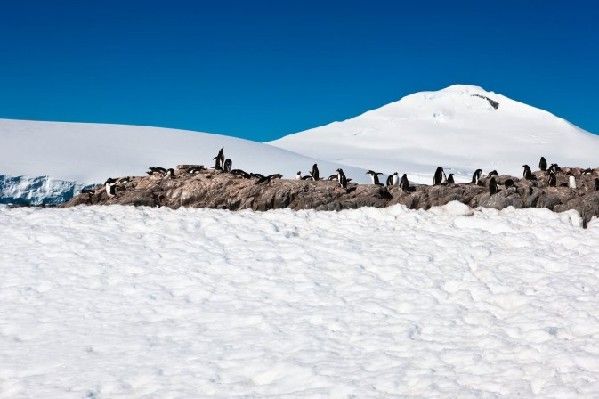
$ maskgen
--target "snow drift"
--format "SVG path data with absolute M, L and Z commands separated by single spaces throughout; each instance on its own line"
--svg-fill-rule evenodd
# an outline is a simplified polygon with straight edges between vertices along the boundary
M 586 231 L 579 228 L 580 219 L 573 210 L 559 215 L 547 210 L 474 210 L 455 202 L 431 211 L 410 211 L 402 207 L 325 212 L 280 210 L 266 212 L 124 207 L 93 207 L 66 209 L 0 209 L 0 242 L 4 243 L 0 258 L 0 396 L 9 398 L 218 397 L 461 397 L 599 397 L 598 307 L 599 303 L 599 225 L 593 220 Z
M 550 163 L 588 167 L 597 165 L 599 150 L 599 136 L 591 134 L 550 113 L 510 99 L 504 95 L 488 92 L 478 86 L 456 85 L 434 92 L 422 92 L 406 96 L 400 100 L 354 118 L 286 136 L 271 143 L 276 146 L 310 156 L 387 173 L 407 173 L 412 181 L 429 183 L 436 167 L 441 165 L 449 172 L 457 174 L 462 181 L 470 178 L 474 169 L 481 168 L 486 172 L 496 169 L 501 174 L 521 175 L 521 165 L 528 164 L 535 167 L 540 157 L 545 156 Z

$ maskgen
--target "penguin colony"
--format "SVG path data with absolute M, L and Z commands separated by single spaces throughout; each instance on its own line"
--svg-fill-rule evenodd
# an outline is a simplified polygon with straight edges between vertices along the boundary
M 232 159 L 224 157 L 224 148 L 221 148 L 213 159 L 214 163 L 213 170 L 223 173 L 227 173 L 245 179 L 254 179 L 256 184 L 269 184 L 273 180 L 282 178 L 281 174 L 264 175 L 257 173 L 249 173 L 241 169 L 232 169 Z M 295 180 L 319 181 L 326 180 L 337 183 L 340 188 L 348 190 L 348 186 L 352 179 L 346 177 L 342 168 L 337 169 L 335 174 L 331 174 L 326 179 L 320 178 L 320 171 L 316 162 L 305 176 L 300 170 L 296 173 Z M 384 185 L 378 178 L 384 173 L 368 170 L 366 174 L 370 176 L 372 184 L 388 189 L 397 186 L 404 192 L 411 191 L 410 183 L 406 173 L 400 176 L 397 171 L 387 176 Z M 492 170 L 484 177 L 481 169 L 476 169 L 469 184 L 484 185 L 481 181 L 482 177 L 490 178 L 488 182 L 489 194 L 494 195 L 500 191 L 499 176 L 497 170 Z M 538 164 L 539 170 L 545 174 L 547 185 L 551 187 L 557 187 L 557 173 L 563 171 L 555 162 L 548 167 L 546 157 L 541 157 Z M 453 172 L 447 175 L 442 167 L 437 167 L 433 176 L 433 186 L 442 185 L 456 185 Z M 168 168 L 153 166 L 148 169 L 147 174 L 159 178 L 176 179 L 174 168 Z M 104 184 L 104 189 L 109 198 L 117 196 L 117 184 L 127 182 L 130 177 L 120 179 L 108 178 Z M 181 173 L 192 175 L 197 174 L 209 169 L 201 165 L 185 165 L 178 167 Z M 538 176 L 532 172 L 530 165 L 522 165 L 523 171 L 522 178 L 531 181 L 538 181 Z M 563 187 L 568 187 L 573 190 L 577 190 L 577 184 L 575 176 L 568 172 L 568 181 L 559 185 Z M 514 181 L 508 178 L 502 184 L 506 190 L 516 187 Z M 599 177 L 594 179 L 594 190 L 599 192 Z M 93 194 L 96 190 L 86 189 L 81 193 Z M 592 174 L 593 170 L 589 168 L 584 170 L 582 174 Z

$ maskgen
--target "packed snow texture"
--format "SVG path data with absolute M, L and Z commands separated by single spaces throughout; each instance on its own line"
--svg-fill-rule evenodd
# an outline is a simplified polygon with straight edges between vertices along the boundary
M 439 91 L 416 93 L 354 118 L 286 136 L 271 143 L 279 147 L 317 158 L 370 169 L 389 174 L 394 172 L 407 173 L 412 181 L 430 184 L 436 167 L 441 165 L 449 173 L 455 173 L 458 181 L 468 181 L 475 169 L 482 168 L 485 174 L 496 168 L 500 174 L 522 175 L 522 164 L 529 164 L 534 170 L 541 156 L 545 156 L 549 162 L 562 165 L 585 167 L 597 166 L 597 155 L 599 151 L 599 136 L 591 134 L 550 113 L 510 99 L 506 96 L 486 91 L 479 86 L 453 85 Z M 488 99 L 498 102 L 498 109 L 494 108 Z
M 546 210 L 472 210 L 456 202 L 428 211 L 409 210 L 400 206 L 384 209 L 366 208 L 336 212 L 275 210 L 266 212 L 122 207 L 91 207 L 68 209 L 0 209 L 0 398 L 259 397 L 463 397 L 599 397 L 599 224 L 593 220 L 585 231 L 575 211 L 559 214 Z

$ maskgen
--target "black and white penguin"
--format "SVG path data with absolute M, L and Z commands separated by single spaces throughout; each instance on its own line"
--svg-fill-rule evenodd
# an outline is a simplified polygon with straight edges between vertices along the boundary
M 172 168 L 168 168 L 166 172 L 166 176 L 170 178 L 174 178 L 175 177 L 174 174 L 174 169 Z
M 369 170 L 366 174 L 370 175 L 372 184 L 383 186 L 383 184 L 379 182 L 378 176 L 383 174 L 384 173 L 380 173 Z
M 149 171 L 145 172 L 149 175 L 165 175 L 167 171 L 166 168 L 160 167 L 149 167 Z
M 599 191 L 599 178 L 595 178 L 594 181 L 594 189 L 595 191 Z
M 482 173 L 482 169 L 476 169 L 473 175 L 471 183 L 474 184 L 478 184 L 480 180 Z
M 257 184 L 268 183 L 269 183 L 274 179 L 279 179 L 283 176 L 280 174 L 271 174 L 273 175 L 262 176 L 258 179 Z
M 386 185 L 387 187 L 392 186 L 397 186 L 399 183 L 399 177 L 398 172 L 395 172 L 391 175 L 389 175 L 386 181 Z
M 498 176 L 498 174 L 497 170 L 491 170 L 493 171 L 489 172 L 488 176 Z
M 301 178 L 303 180 L 313 180 L 313 179 L 312 175 L 306 175 Z
M 514 180 L 510 179 L 507 179 L 504 183 L 504 184 L 506 188 L 515 187 L 515 185 Z
M 336 177 L 338 182 L 342 188 L 346 189 L 347 187 L 348 182 L 343 170 L 344 169 L 339 168 L 335 171 L 337 171 L 337 175 Z
M 224 150 L 225 149 L 221 148 L 218 153 L 216 157 L 214 157 L 215 163 L 214 169 L 217 170 L 223 170 L 224 160 L 225 160 L 224 155 Z
M 256 178 L 261 179 L 265 177 L 264 175 L 257 173 L 250 173 L 250 175 L 252 178 Z
M 523 165 L 522 167 L 524 168 L 523 173 L 523 177 L 528 180 L 537 180 L 536 176 L 532 174 L 530 167 L 527 165 Z
M 232 169 L 230 173 L 234 175 L 244 177 L 242 178 L 248 179 L 252 177 L 250 174 L 240 169 Z
M 577 187 L 575 176 L 571 175 L 570 174 L 568 184 L 569 188 L 574 189 L 578 188 Z
M 490 181 L 489 182 L 489 187 L 490 195 L 493 195 L 497 193 L 498 191 L 498 186 L 495 177 L 491 177 Z
M 550 173 L 549 172 L 548 185 L 550 187 L 556 187 L 556 181 L 557 183 L 555 172 L 554 173 L 552 169 Z
M 316 163 L 312 166 L 311 175 L 313 180 L 316 181 L 320 180 L 320 176 L 318 167 Z
M 449 174 L 448 178 L 447 179 L 447 183 L 450 184 L 455 184 L 454 175 L 455 174 Z
M 552 163 L 548 170 L 549 172 L 553 170 L 555 173 L 560 172 L 561 172 L 561 168 L 559 167 L 557 163 Z
M 547 169 L 547 162 L 545 158 L 543 157 L 541 157 L 539 163 L 539 169 L 542 171 L 546 171 Z
M 231 159 L 227 159 L 224 161 L 223 168 L 224 172 L 230 173 L 232 169 L 232 163 Z
M 336 174 L 331 174 L 333 175 L 329 175 L 327 179 L 329 181 L 337 181 L 338 179 L 338 175 Z
M 112 178 L 108 178 L 105 183 L 105 188 L 106 192 L 109 197 L 113 197 L 116 196 L 116 185 L 117 179 Z
M 301 171 L 298 171 L 295 178 L 297 180 L 301 180 L 302 178 L 302 176 Z
M 402 191 L 408 191 L 410 186 L 410 184 L 408 178 L 406 174 L 403 174 L 400 180 L 400 187 Z
M 195 167 L 195 166 L 188 169 L 188 173 L 191 174 L 195 174 L 199 173 L 203 170 L 207 170 L 206 169 L 203 165 L 202 165 Z
M 95 190 L 90 188 L 83 188 L 80 193 L 85 194 L 95 194 Z
M 593 174 L 593 169 L 591 168 L 587 168 L 581 172 L 583 173 L 581 174 L 586 175 Z
M 441 184 L 443 180 L 443 176 L 445 175 L 444 171 L 442 167 L 437 167 L 433 177 L 433 185 L 437 185 Z
M 387 187 L 392 186 L 398 186 L 399 184 L 399 173 L 396 172 L 391 175 L 390 174 L 388 178 L 387 176 Z

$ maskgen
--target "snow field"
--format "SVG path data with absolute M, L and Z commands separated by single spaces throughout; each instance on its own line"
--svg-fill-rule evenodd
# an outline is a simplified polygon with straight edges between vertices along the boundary
M 118 207 L 91 207 L 68 209 L 0 208 L 0 364 L 0 398 L 59 397 L 64 398 L 173 397 L 445 397 L 595 397 L 599 395 L 599 225 L 594 219 L 584 231 L 575 211 L 558 214 L 542 209 L 471 210 L 457 202 L 430 211 L 410 210 L 400 206 L 384 209 L 366 208 L 336 212 L 276 210 L 267 212 Z

